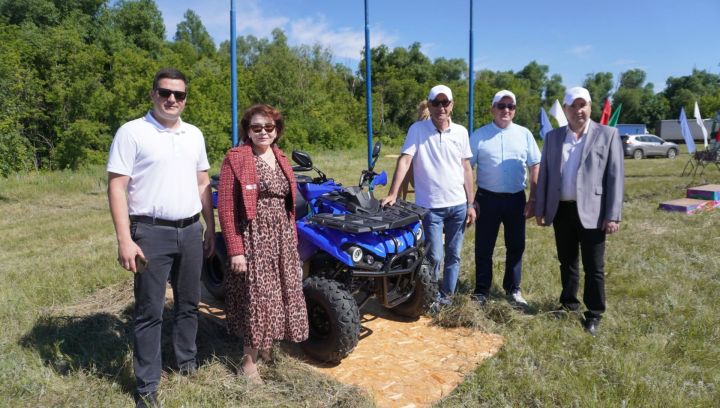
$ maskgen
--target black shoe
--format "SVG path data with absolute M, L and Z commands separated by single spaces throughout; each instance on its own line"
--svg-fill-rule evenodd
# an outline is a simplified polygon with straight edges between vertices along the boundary
M 183 376 L 192 376 L 196 374 L 198 370 L 198 367 L 196 362 L 192 362 L 179 367 L 178 373 Z
M 150 392 L 148 393 L 138 393 L 136 396 L 136 408 L 159 408 L 160 406 L 157 400 L 157 392 Z
M 563 304 L 558 307 L 550 312 L 551 316 L 557 319 L 561 319 L 566 318 L 572 313 L 576 312 L 578 310 L 567 306 Z
M 598 328 L 600 321 L 598 318 L 589 318 L 584 321 L 583 325 L 585 329 L 588 333 L 594 337 L 597 335 Z
M 472 300 L 482 307 L 486 304 L 488 299 L 487 295 L 480 293 L 475 293 L 470 296 Z

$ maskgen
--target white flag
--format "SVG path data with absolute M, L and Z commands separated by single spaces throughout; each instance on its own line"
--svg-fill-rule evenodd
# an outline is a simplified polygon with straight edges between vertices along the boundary
M 559 127 L 566 126 L 568 123 L 561 106 L 557 98 L 548 113 L 555 118 L 557 122 Z
M 698 104 L 696 100 L 694 108 L 694 116 L 703 134 L 704 140 L 704 145 L 707 150 L 708 144 L 708 137 L 707 130 L 704 125 L 700 112 Z

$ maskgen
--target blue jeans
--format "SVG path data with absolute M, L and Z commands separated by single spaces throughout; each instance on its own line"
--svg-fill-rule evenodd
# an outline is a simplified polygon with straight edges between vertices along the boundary
M 460 268 L 460 254 L 462 248 L 467 210 L 467 205 L 463 204 L 451 207 L 430 209 L 424 218 L 423 224 L 426 241 L 427 258 L 434 264 L 433 274 L 434 278 L 439 281 L 440 266 L 444 259 L 444 271 L 440 291 L 440 296 L 451 296 L 455 291 Z M 445 237 L 444 256 L 443 255 L 443 233 Z

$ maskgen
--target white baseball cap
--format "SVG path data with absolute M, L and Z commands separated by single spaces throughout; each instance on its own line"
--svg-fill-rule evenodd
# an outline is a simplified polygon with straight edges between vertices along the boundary
M 582 87 L 572 87 L 574 88 L 567 89 L 564 98 L 564 102 L 563 100 L 564 105 L 572 105 L 575 99 L 582 98 L 587 102 L 591 102 L 591 98 L 588 90 Z
M 509 97 L 511 98 L 513 103 L 516 104 L 516 98 L 513 92 L 512 92 L 508 90 L 501 90 L 496 93 L 492 100 L 492 102 L 491 106 L 493 106 L 503 98 L 505 97 Z
M 453 99 L 452 92 L 449 87 L 448 87 L 444 85 L 438 85 L 431 88 L 427 99 L 431 101 L 436 99 L 438 95 L 443 94 L 445 94 L 448 99 L 448 100 L 452 101 Z

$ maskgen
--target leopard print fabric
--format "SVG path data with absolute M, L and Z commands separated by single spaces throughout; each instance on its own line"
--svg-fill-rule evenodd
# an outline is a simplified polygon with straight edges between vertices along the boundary
M 270 349 L 274 341 L 287 340 L 299 343 L 308 337 L 308 321 L 305 301 L 302 289 L 301 267 L 297 249 L 297 242 L 293 233 L 294 221 L 289 219 L 284 198 L 290 194 L 290 186 L 278 164 L 274 170 L 259 157 L 255 156 L 258 182 L 257 218 L 240 225 L 243 236 L 248 267 L 247 272 L 242 274 L 229 273 L 226 279 L 227 320 L 230 331 L 243 338 L 244 346 L 264 350 Z

